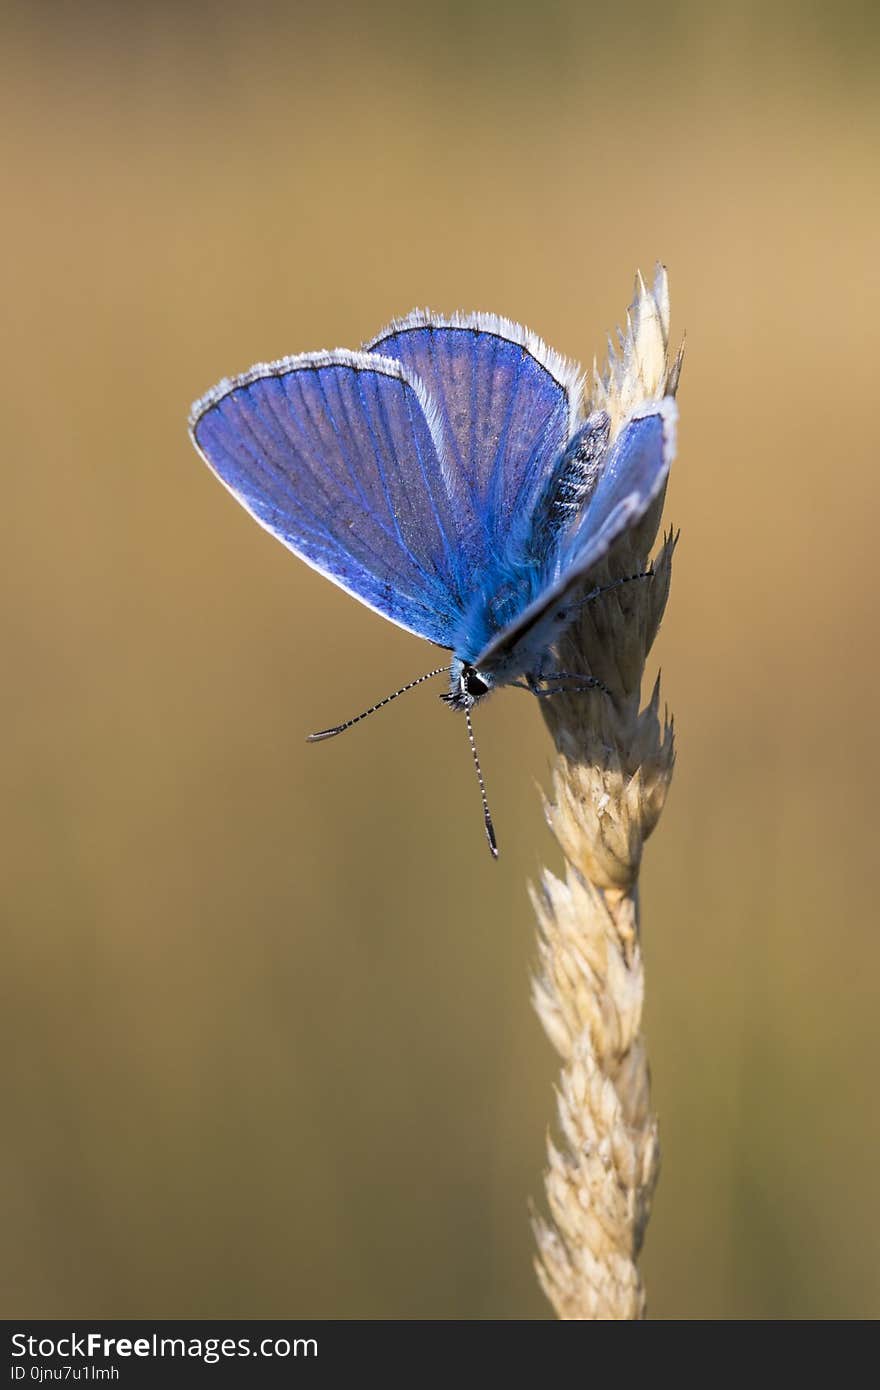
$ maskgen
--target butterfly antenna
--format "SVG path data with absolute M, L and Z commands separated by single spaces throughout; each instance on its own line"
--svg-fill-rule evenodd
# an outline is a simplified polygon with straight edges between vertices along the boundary
M 403 694 L 437 675 L 449 672 L 450 668 L 448 665 L 431 671 L 408 683 L 358 715 L 337 726 L 321 731 L 307 735 L 307 742 L 318 742 L 338 735 L 383 707 Z
M 485 828 L 490 850 L 494 858 L 498 858 L 498 851 L 496 837 L 487 799 L 484 781 L 478 757 L 473 731 L 470 709 L 465 706 L 465 713 L 468 736 L 472 755 L 480 790 L 484 819 Z

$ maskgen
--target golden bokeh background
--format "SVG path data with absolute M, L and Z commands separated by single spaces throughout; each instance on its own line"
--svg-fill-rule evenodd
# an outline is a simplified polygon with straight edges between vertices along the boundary
M 870 6 L 761 3 L 598 8 L 594 3 L 389 5 L 15 6 L 6 10 L 0 72 L 4 182 L 3 754 L 3 1115 L 0 1196 L 4 1316 L 546 1317 L 532 1270 L 526 1199 L 539 1196 L 556 1061 L 527 1002 L 534 943 L 525 881 L 552 852 L 534 787 L 548 769 L 550 744 L 535 704 L 508 692 L 481 709 L 477 729 L 503 856 L 487 856 L 464 731 L 425 687 L 339 742 L 309 748 L 303 734 L 351 714 L 431 665 L 431 649 L 371 614 L 290 556 L 243 513 L 196 459 L 185 432 L 188 402 L 221 376 L 284 353 L 359 343 L 413 305 L 492 309 L 530 324 L 558 349 L 588 364 L 629 302 L 634 268 L 669 265 L 675 337 L 687 332 L 680 443 L 666 514 L 682 531 L 670 606 L 655 653 L 680 740 L 673 794 L 644 864 L 649 1039 L 665 1161 L 644 1259 L 653 1316 L 875 1316 L 880 1310 L 878 1154 L 877 653 L 878 25 Z

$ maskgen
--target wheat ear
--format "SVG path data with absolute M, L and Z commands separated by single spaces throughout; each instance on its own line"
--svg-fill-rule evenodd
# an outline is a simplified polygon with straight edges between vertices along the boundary
M 640 944 L 638 878 L 643 843 L 656 825 L 668 791 L 674 760 L 672 724 L 659 716 L 659 676 L 646 708 L 639 708 L 643 670 L 667 601 L 675 539 L 667 534 L 648 579 L 621 584 L 584 605 L 581 616 L 559 645 L 560 670 L 597 676 L 609 690 L 556 696 L 539 702 L 556 746 L 551 795 L 544 797 L 545 816 L 566 860 L 563 880 L 546 869 L 530 892 L 537 915 L 539 967 L 533 983 L 533 1002 L 547 1034 L 563 1060 L 558 1092 L 559 1140 L 548 1138 L 549 1167 L 544 1180 L 551 1219 L 534 1217 L 537 1278 L 560 1319 L 636 1319 L 645 1315 L 645 1292 L 637 1264 L 659 1169 L 658 1125 L 651 1109 L 648 1061 L 642 1026 L 644 971 Z M 595 371 L 591 406 L 609 411 L 614 432 L 629 412 L 646 400 L 676 390 L 681 355 L 671 365 L 668 356 L 669 305 L 666 272 L 660 267 L 650 290 L 639 275 L 626 326 L 602 373 Z M 595 586 L 644 571 L 658 529 L 663 498 L 616 549 L 604 570 L 590 578 Z

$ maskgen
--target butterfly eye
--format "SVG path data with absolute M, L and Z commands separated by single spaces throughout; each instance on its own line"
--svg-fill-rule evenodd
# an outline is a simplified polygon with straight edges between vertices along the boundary
M 477 698 L 487 693 L 489 686 L 476 672 L 471 669 L 465 669 L 462 675 L 462 683 L 465 693 L 469 696 Z

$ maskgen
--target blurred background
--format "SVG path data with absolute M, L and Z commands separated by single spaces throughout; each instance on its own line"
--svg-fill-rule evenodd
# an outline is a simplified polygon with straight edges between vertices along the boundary
M 869 4 L 489 4 L 388 5 L 6 6 L 0 69 L 4 194 L 2 262 L 5 497 L 2 513 L 3 931 L 4 1137 L 0 1150 L 3 1316 L 546 1317 L 532 1270 L 527 1198 L 539 1196 L 556 1061 L 528 1004 L 534 942 L 525 883 L 553 853 L 534 786 L 548 770 L 550 742 L 535 704 L 505 693 L 480 710 L 477 730 L 503 855 L 487 855 L 464 732 L 427 687 L 336 743 L 308 748 L 303 735 L 354 713 L 432 664 L 431 649 L 370 613 L 293 558 L 239 509 L 198 460 L 185 433 L 188 403 L 220 377 L 285 353 L 359 343 L 414 306 L 491 309 L 532 325 L 558 350 L 589 364 L 629 302 L 635 268 L 669 265 L 675 339 L 687 331 L 680 446 L 665 517 L 682 528 L 669 610 L 655 652 L 680 741 L 673 795 L 646 856 L 643 881 L 648 1033 L 665 1160 L 643 1263 L 654 1317 L 876 1316 L 880 1312 L 876 825 L 876 631 L 878 216 L 878 14 Z

